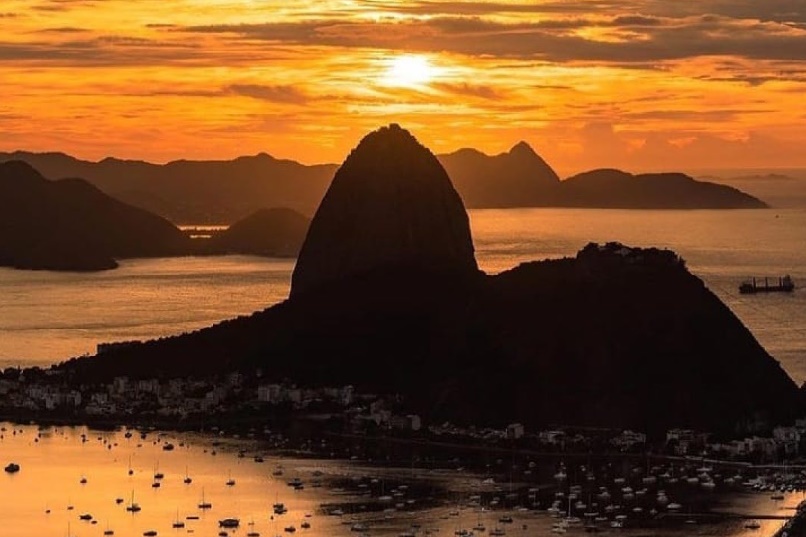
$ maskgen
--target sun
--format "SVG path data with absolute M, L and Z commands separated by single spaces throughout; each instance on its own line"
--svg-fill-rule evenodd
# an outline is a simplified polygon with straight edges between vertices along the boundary
M 433 80 L 436 75 L 436 70 L 427 57 L 420 55 L 401 55 L 389 59 L 385 61 L 386 67 L 381 80 L 384 85 L 397 87 L 416 88 L 424 86 Z

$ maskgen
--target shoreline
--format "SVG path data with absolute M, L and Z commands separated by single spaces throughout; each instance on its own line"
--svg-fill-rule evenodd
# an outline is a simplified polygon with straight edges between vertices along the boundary
M 567 491 L 573 482 L 580 483 L 573 475 L 572 466 L 591 459 L 591 453 L 540 453 L 537 474 L 527 480 L 523 470 L 515 476 L 514 467 L 531 468 L 523 451 L 475 448 L 471 451 L 483 451 L 482 456 L 466 458 L 466 446 L 414 444 L 411 453 L 418 453 L 420 458 L 412 458 L 409 465 L 397 448 L 390 448 L 390 438 L 368 438 L 366 443 L 387 449 L 390 458 L 376 457 L 369 446 L 364 445 L 363 450 L 342 452 L 331 443 L 339 435 L 327 434 L 328 448 L 316 449 L 313 441 L 306 452 L 289 445 L 273 445 L 270 439 L 257 434 L 252 437 L 232 432 L 231 428 L 225 432 L 212 427 L 203 430 L 171 427 L 163 429 L 152 425 L 124 425 L 115 420 L 100 420 L 107 427 L 99 428 L 97 423 L 90 425 L 78 419 L 42 420 L 33 423 L 7 422 L 1 417 L 0 422 L 28 428 L 67 427 L 85 427 L 92 431 L 120 433 L 124 430 L 143 431 L 143 437 L 135 437 L 138 441 L 150 440 L 157 448 L 161 442 L 175 441 L 170 436 L 184 437 L 184 446 L 223 451 L 238 458 L 263 453 L 281 459 L 326 460 L 358 470 L 356 475 L 369 474 L 405 476 L 411 470 L 410 478 L 400 477 L 405 483 L 451 482 L 458 477 L 487 484 L 478 489 L 447 489 L 434 498 L 424 496 L 412 514 L 420 512 L 434 514 L 453 505 L 455 495 L 477 494 L 482 505 L 491 504 L 497 497 L 508 498 L 501 506 L 489 507 L 497 519 L 498 514 L 528 512 L 530 521 L 534 515 L 548 523 L 551 519 L 545 510 L 562 490 Z M 714 524 L 729 527 L 754 518 L 778 518 L 769 516 L 759 517 L 756 511 L 735 511 L 754 503 L 765 503 L 758 494 L 740 487 L 719 492 L 702 492 L 698 488 L 684 494 L 678 489 L 670 489 L 670 495 L 688 507 L 688 512 L 650 514 L 649 510 L 630 519 L 624 529 L 630 533 L 652 531 L 676 534 L 689 528 L 689 521 L 694 520 L 704 528 Z M 357 497 L 358 490 L 350 490 L 353 479 L 349 471 L 336 481 L 329 480 L 327 486 L 345 490 L 349 497 L 328 503 L 330 508 L 345 508 L 368 502 Z M 776 532 L 774 537 L 793 537 L 796 533 L 782 534 L 785 528 L 806 528 L 805 514 L 799 510 Z M 549 472 L 558 462 L 562 465 L 569 462 L 567 482 L 554 484 Z M 646 457 L 634 454 L 626 454 L 620 465 L 634 469 L 633 462 L 642 467 Z M 383 506 L 369 502 L 367 513 L 380 511 Z M 592 464 L 609 460 L 607 455 L 593 457 Z M 347 444 L 353 446 L 359 435 L 350 435 Z

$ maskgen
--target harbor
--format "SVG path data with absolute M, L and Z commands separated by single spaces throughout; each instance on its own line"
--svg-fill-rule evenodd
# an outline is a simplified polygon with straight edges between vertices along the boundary
M 80 427 L 5 426 L 0 441 L 4 461 L 13 459 L 17 471 L 1 473 L 0 501 L 16 508 L 5 515 L 8 527 L 19 528 L 18 536 L 64 535 L 68 528 L 70 537 L 197 534 L 267 536 L 299 534 L 309 537 L 344 535 L 391 537 L 459 536 L 468 537 L 498 536 L 521 537 L 551 534 L 597 532 L 628 535 L 690 535 L 782 537 L 800 536 L 804 482 L 800 471 L 738 469 L 702 461 L 607 464 L 521 458 L 494 454 L 487 465 L 443 456 L 414 459 L 407 463 L 358 457 L 328 457 L 325 439 L 313 450 L 271 449 L 266 442 L 248 435 L 181 433 L 140 430 L 96 431 Z M 41 482 L 54 484 L 43 491 Z

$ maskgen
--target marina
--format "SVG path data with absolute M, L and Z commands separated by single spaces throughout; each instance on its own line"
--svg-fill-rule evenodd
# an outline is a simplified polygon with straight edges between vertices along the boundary
M 739 470 L 699 462 L 624 466 L 626 472 L 617 474 L 612 466 L 561 463 L 554 476 L 556 458 L 539 463 L 491 459 L 492 467 L 464 468 L 448 458 L 415 468 L 364 460 L 335 459 L 285 450 L 282 457 L 265 442 L 254 438 L 190 433 L 99 431 L 85 429 L 4 425 L 0 445 L 4 457 L 13 459 L 19 470 L 1 475 L 0 501 L 18 507 L 6 515 L 9 524 L 22 529 L 18 536 L 61 535 L 69 525 L 72 536 L 112 535 L 125 536 L 182 534 L 272 536 L 297 533 L 311 537 L 338 535 L 423 537 L 433 535 L 522 537 L 555 533 L 605 532 L 632 535 L 686 535 L 695 527 L 697 535 L 732 536 L 749 535 L 772 536 L 795 516 L 806 485 L 800 473 L 765 470 L 752 479 L 747 471 L 740 482 Z M 156 460 L 163 475 L 161 488 L 151 488 Z M 37 485 L 44 480 L 59 485 L 43 490 Z M 162 449 L 168 441 L 176 446 L 169 454 Z M 193 475 L 192 484 L 183 482 L 188 473 Z M 78 482 L 81 474 L 88 476 L 85 485 Z M 227 486 L 228 479 L 236 480 L 237 486 Z M 255 463 L 257 453 L 266 464 Z

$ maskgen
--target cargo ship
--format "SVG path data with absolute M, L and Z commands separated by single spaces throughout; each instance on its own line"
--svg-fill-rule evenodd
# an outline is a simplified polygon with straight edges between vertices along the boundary
M 771 285 L 768 278 L 764 278 L 763 284 L 760 284 L 755 277 L 750 281 L 744 282 L 739 287 L 740 294 L 751 294 L 777 292 L 793 292 L 795 288 L 794 282 L 790 276 L 786 275 L 778 278 L 778 282 Z

